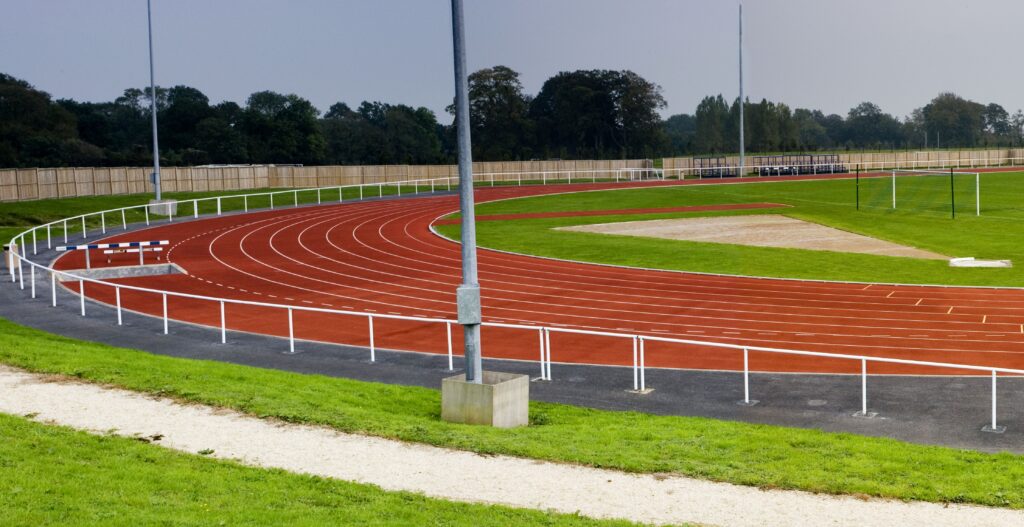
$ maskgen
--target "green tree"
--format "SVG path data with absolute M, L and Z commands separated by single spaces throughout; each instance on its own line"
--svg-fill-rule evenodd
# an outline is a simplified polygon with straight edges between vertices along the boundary
M 532 124 L 528 116 L 529 100 L 523 93 L 523 89 L 517 72 L 508 67 L 500 65 L 475 71 L 468 77 L 471 132 L 473 143 L 473 158 L 482 161 L 496 161 L 520 159 L 531 158 Z M 454 105 L 450 105 L 446 110 L 454 116 L 455 110 Z
M 922 109 L 926 127 L 931 135 L 941 134 L 943 145 L 962 147 L 976 146 L 984 134 L 985 118 L 984 120 L 985 105 L 964 99 L 953 93 L 941 93 Z
M 707 96 L 698 104 L 695 113 L 696 130 L 695 147 L 695 152 L 705 154 L 721 153 L 726 150 L 725 135 L 726 122 L 729 118 L 730 110 L 723 97 L 719 94 L 717 97 Z
M 294 94 L 285 95 L 270 91 L 255 92 L 249 97 L 241 118 L 241 127 L 247 139 L 249 157 L 253 162 L 286 164 L 291 163 L 314 164 L 322 159 L 324 151 L 324 140 L 317 119 L 319 112 L 310 102 Z

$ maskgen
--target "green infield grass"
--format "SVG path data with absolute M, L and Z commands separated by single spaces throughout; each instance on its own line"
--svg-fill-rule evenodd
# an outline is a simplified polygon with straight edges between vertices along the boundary
M 871 282 L 956 285 L 1024 286 L 1024 201 L 1024 172 L 982 173 L 981 178 L 981 216 L 975 216 L 975 177 L 964 174 L 954 177 L 955 191 L 951 200 L 949 175 L 899 177 L 897 183 L 897 208 L 891 208 L 891 178 L 860 178 L 860 205 L 857 209 L 857 187 L 854 179 L 779 181 L 770 179 L 732 184 L 710 184 L 568 193 L 478 204 L 477 215 L 659 208 L 693 205 L 752 203 L 778 203 L 786 207 L 738 211 L 570 217 L 478 222 L 478 243 L 484 247 L 534 255 L 600 263 L 663 269 L 757 276 Z M 947 261 L 810 250 L 759 247 L 553 230 L 565 226 L 685 217 L 740 214 L 779 214 L 950 256 L 1013 260 L 1016 266 L 1008 269 L 949 268 Z M 447 237 L 458 238 L 459 225 L 438 225 L 437 230 Z M 951 203 L 956 207 L 956 218 L 951 218 Z

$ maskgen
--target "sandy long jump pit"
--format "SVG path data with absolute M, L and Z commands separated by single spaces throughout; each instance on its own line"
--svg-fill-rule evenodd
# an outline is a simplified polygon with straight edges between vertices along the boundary
M 858 253 L 889 256 L 948 260 L 947 256 L 781 215 L 738 215 L 641 221 L 584 225 L 558 228 L 558 230 L 623 235 L 703 242 L 757 246 Z

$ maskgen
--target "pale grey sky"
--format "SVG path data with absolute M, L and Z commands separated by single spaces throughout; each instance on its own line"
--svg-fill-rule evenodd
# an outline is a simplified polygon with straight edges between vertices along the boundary
M 215 102 L 230 100 L 242 103 L 251 92 L 267 89 L 305 96 L 322 111 L 338 100 L 354 106 L 364 99 L 431 107 L 445 123 L 451 118 L 442 112 L 453 96 L 449 0 L 153 0 L 157 79 L 159 85 L 187 84 L 203 91 Z M 868 99 L 901 118 L 941 91 L 953 91 L 982 103 L 999 102 L 1011 112 L 1024 106 L 1018 23 L 1024 19 L 1024 2 L 1015 0 L 745 0 L 746 93 L 752 99 L 766 98 L 843 115 L 850 107 Z M 537 93 L 545 79 L 559 71 L 590 68 L 631 69 L 662 86 L 669 106 L 665 113 L 692 113 L 702 95 L 722 93 L 731 100 L 737 94 L 736 0 L 465 0 L 470 70 L 502 63 L 520 72 L 527 93 Z M 126 88 L 148 85 L 145 0 L 0 0 L 0 71 L 23 78 L 59 98 L 100 101 L 114 99 Z

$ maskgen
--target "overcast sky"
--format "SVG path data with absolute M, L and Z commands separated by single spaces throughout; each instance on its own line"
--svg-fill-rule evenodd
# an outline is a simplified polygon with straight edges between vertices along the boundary
M 429 107 L 445 122 L 444 108 L 453 97 L 449 0 L 153 0 L 156 76 L 158 85 L 186 84 L 200 89 L 215 102 L 230 100 L 242 103 L 251 92 L 265 89 L 302 95 L 322 110 L 341 100 L 354 107 L 364 99 Z M 769 99 L 846 115 L 848 108 L 868 99 L 901 118 L 942 91 L 951 91 L 983 103 L 998 102 L 1012 112 L 1024 106 L 1019 24 L 1024 18 L 1024 0 L 745 0 L 746 93 L 752 100 Z M 631 69 L 663 87 L 668 113 L 691 113 L 703 95 L 722 93 L 730 100 L 737 95 L 736 1 L 726 0 L 465 0 L 469 69 L 504 64 L 520 72 L 527 93 L 537 93 L 545 79 L 559 71 L 590 68 Z M 0 71 L 26 80 L 57 97 L 106 102 L 115 98 L 126 88 L 148 86 L 145 0 L 0 0 Z

